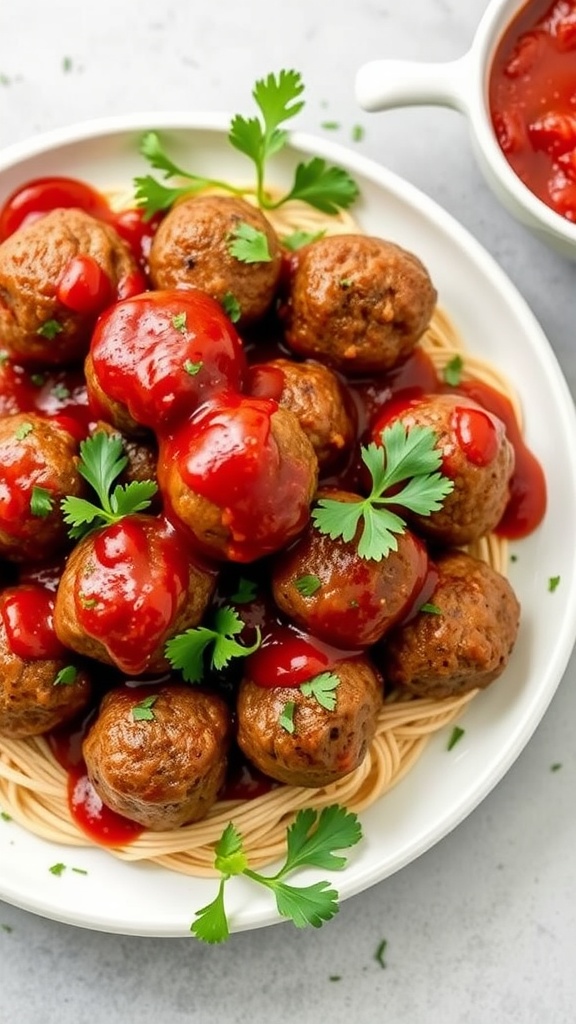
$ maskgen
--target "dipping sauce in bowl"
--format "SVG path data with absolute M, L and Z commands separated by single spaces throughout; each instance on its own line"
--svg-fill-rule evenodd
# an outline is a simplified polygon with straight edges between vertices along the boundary
M 548 206 L 570 222 L 576 223 L 576 0 L 545 0 L 541 3 L 529 3 L 509 24 L 496 50 L 489 75 L 489 98 L 491 118 L 499 144 L 508 162 L 525 185 Z

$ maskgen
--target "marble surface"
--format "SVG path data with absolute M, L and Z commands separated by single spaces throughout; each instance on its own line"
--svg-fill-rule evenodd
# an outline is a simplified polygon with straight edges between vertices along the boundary
M 132 1022 L 278 1021 L 386 1022 L 393 1024 L 571 1024 L 575 1019 L 576 870 L 575 755 L 573 724 L 576 718 L 576 663 L 573 659 L 542 724 L 507 776 L 463 824 L 428 853 L 386 881 L 344 903 L 338 916 L 322 930 L 297 932 L 290 924 L 234 935 L 226 946 L 210 949 L 187 939 L 130 938 L 67 927 L 0 904 L 0 1019 L 25 1024 Z M 485 186 L 474 163 L 464 120 L 456 113 L 429 108 L 369 116 L 357 108 L 354 97 L 354 73 L 364 60 L 387 56 L 442 60 L 463 54 L 486 5 L 484 0 L 354 0 L 293 0 L 289 5 L 263 0 L 176 3 L 172 0 L 50 0 L 2 0 L 0 7 L 0 147 L 58 125 L 116 112 L 207 109 L 234 112 L 258 76 L 290 65 L 302 71 L 309 99 L 297 126 L 355 147 L 410 180 L 455 215 L 499 261 L 539 317 L 575 393 L 574 267 L 544 248 L 503 212 Z M 360 123 L 364 139 L 354 143 L 351 129 Z M 375 956 L 383 939 L 387 941 L 383 964 Z

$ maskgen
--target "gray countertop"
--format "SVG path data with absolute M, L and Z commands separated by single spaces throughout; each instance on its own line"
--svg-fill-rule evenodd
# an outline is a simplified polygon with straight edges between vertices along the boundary
M 576 1020 L 576 855 L 575 779 L 576 663 L 573 659 L 543 722 L 506 777 L 458 828 L 415 862 L 373 888 L 344 902 L 337 917 L 322 929 L 298 932 L 289 924 L 237 934 L 222 948 L 207 948 L 188 939 L 155 939 L 108 935 L 64 925 L 0 904 L 0 1020 L 25 1024 L 131 1022 L 277 1021 L 388 1022 L 395 1024 L 569 1024 Z M 301 70 L 309 99 L 297 127 L 352 146 L 403 176 L 442 204 L 495 256 L 535 312 L 556 352 L 573 394 L 576 390 L 575 268 L 534 240 L 500 208 L 476 169 L 464 119 L 456 113 L 432 108 L 368 115 L 357 108 L 353 76 L 364 60 L 388 56 L 440 60 L 462 55 L 486 6 L 485 0 L 413 0 L 404 4 L 388 0 L 297 0 L 281 5 L 268 0 L 221 0 L 215 4 L 162 0 L 103 0 L 89 5 L 81 0 L 4 0 L 0 7 L 0 146 L 56 126 L 103 115 L 141 110 L 236 110 L 257 77 L 285 66 Z M 352 128 L 360 123 L 365 129 L 362 141 L 352 141 Z M 375 956 L 383 939 L 387 941 L 383 964 Z

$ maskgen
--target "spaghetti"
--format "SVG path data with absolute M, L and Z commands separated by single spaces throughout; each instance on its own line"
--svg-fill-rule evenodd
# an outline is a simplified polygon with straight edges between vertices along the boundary
M 168 831 L 146 831 L 125 846 L 106 847 L 113 856 L 129 862 L 148 861 L 169 870 L 197 876 L 214 876 L 214 845 L 230 820 L 242 834 L 244 849 L 254 868 L 277 860 L 285 851 L 286 829 L 299 809 L 304 807 L 321 808 L 337 802 L 356 812 L 362 812 L 394 787 L 418 761 L 431 737 L 461 715 L 477 691 L 435 701 L 423 698 L 400 699 L 395 693 L 388 696 L 378 717 L 376 734 L 364 761 L 353 773 L 334 783 L 318 789 L 281 785 L 251 800 L 219 800 L 202 821 Z M 78 847 L 92 845 L 92 841 L 75 823 L 69 814 L 66 771 L 56 760 L 46 739 L 41 736 L 23 740 L 0 737 L 0 806 L 22 827 L 49 842 Z M 462 361 L 462 376 L 490 385 L 508 399 L 521 427 L 521 411 L 516 397 L 508 383 L 494 367 L 466 352 L 464 344 L 448 317 L 438 309 L 420 344 L 439 371 L 458 355 Z M 296 203 L 268 215 L 281 238 L 295 231 L 334 233 L 358 232 L 358 225 L 347 213 L 328 219 L 304 204 Z M 492 535 L 476 543 L 469 551 L 505 576 L 508 557 L 506 539 Z

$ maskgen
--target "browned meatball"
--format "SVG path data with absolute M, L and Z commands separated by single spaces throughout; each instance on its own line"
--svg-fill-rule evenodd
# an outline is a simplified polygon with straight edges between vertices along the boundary
M 137 514 L 126 516 L 118 522 L 92 532 L 79 542 L 68 558 L 57 590 L 54 617 L 56 633 L 63 644 L 76 652 L 117 667 L 128 675 L 138 675 L 166 670 L 169 666 L 164 653 L 166 641 L 186 629 L 197 626 L 206 610 L 216 583 L 216 573 L 192 558 L 181 536 L 161 517 Z
M 372 430 L 374 441 L 379 441 L 382 429 L 398 419 L 409 429 L 415 426 L 433 429 L 437 439 L 435 445 L 442 457 L 441 472 L 454 482 L 453 490 L 443 501 L 441 508 L 427 516 L 414 515 L 410 517 L 413 526 L 426 537 L 447 545 L 463 545 L 478 539 L 496 527 L 504 512 L 510 496 L 510 482 L 514 470 L 515 454 L 502 421 L 466 397 L 453 394 L 434 394 L 411 401 L 390 419 L 386 411 Z
M 137 265 L 128 246 L 112 227 L 75 208 L 54 210 L 16 232 L 0 244 L 0 336 L 5 347 L 20 362 L 59 365 L 81 361 L 87 351 L 92 327 L 99 312 L 117 296 L 119 286 L 137 272 Z M 78 257 L 89 258 L 103 274 L 102 303 L 88 313 L 76 311 L 58 299 L 58 288 L 72 261 Z
M 20 413 L 0 419 L 0 464 L 2 471 L 0 482 L 0 555 L 12 561 L 44 561 L 67 544 L 67 528 L 64 522 L 60 506 L 61 499 L 67 495 L 81 495 L 86 488 L 77 469 L 78 441 L 56 420 L 49 420 L 33 413 Z
M 438 611 L 420 611 L 413 620 L 389 634 L 383 643 L 377 660 L 390 684 L 400 686 L 418 696 L 436 699 L 464 694 L 472 690 L 485 687 L 501 675 L 507 664 L 516 640 L 519 623 L 520 605 L 508 580 L 487 564 L 463 552 L 448 552 L 437 559 L 438 583 L 429 601 Z
M 91 691 L 89 678 L 85 670 L 75 667 L 72 660 L 62 651 L 58 657 L 44 657 L 26 658 L 14 651 L 5 624 L 1 597 L 0 600 L 0 735 L 21 738 L 42 734 L 71 719 L 88 704 Z
M 318 468 L 316 456 L 295 415 L 268 400 L 237 396 L 207 406 L 187 422 L 161 447 L 158 469 L 159 484 L 171 516 L 186 527 L 194 544 L 210 557 L 238 562 L 253 561 L 283 547 L 306 526 L 317 483 Z
M 248 679 L 243 680 L 239 689 L 237 705 L 238 728 L 237 739 L 239 746 L 253 764 L 271 778 L 290 785 L 316 787 L 328 785 L 355 770 L 362 763 L 375 734 L 378 713 L 383 702 L 383 685 L 380 676 L 365 656 L 340 661 L 331 671 L 340 679 L 335 691 L 336 702 L 333 710 L 325 709 L 315 697 L 304 695 L 299 687 L 263 687 Z M 293 731 L 289 731 L 282 723 L 289 703 L 294 705 L 292 720 Z
M 426 268 L 415 255 L 386 240 L 362 235 L 337 235 L 316 240 L 302 249 L 294 260 L 287 301 L 282 311 L 286 343 L 295 353 L 320 360 L 349 375 L 389 369 L 408 355 L 427 328 L 434 310 L 437 296 Z
M 421 596 L 428 579 L 428 557 L 424 545 L 409 530 L 398 536 L 398 548 L 380 561 L 363 559 L 358 555 L 357 538 L 349 542 L 332 538 L 310 526 L 303 535 L 285 552 L 275 558 L 272 571 L 273 596 L 279 608 L 292 620 L 317 637 L 337 647 L 354 649 L 374 644 L 390 629 L 424 600 Z M 330 496 L 344 502 L 362 500 L 347 492 L 334 491 Z
M 225 776 L 230 735 L 230 715 L 225 702 L 215 695 L 185 685 L 164 685 L 135 689 L 125 688 L 112 690 L 104 697 L 98 715 L 83 744 L 83 753 L 90 781 L 104 803 L 112 809 L 154 831 L 173 829 L 204 817 L 216 799 Z
M 156 289 L 194 287 L 207 293 L 222 303 L 232 296 L 238 305 L 240 313 L 238 322 L 241 326 L 259 319 L 268 311 L 274 299 L 281 269 L 281 247 L 273 227 L 261 211 L 242 199 L 228 196 L 202 195 L 183 201 L 174 206 L 159 226 L 152 243 L 149 260 L 150 277 Z M 263 256 L 247 260 L 233 254 L 239 232 L 246 230 L 264 235 L 266 246 Z
M 337 375 L 326 366 L 311 360 L 299 363 L 283 358 L 277 358 L 266 363 L 252 365 L 250 372 L 250 392 L 255 395 L 274 398 L 283 407 L 294 413 L 316 452 L 320 468 L 325 469 L 339 460 L 353 444 L 355 437 L 355 416 L 353 407 Z

